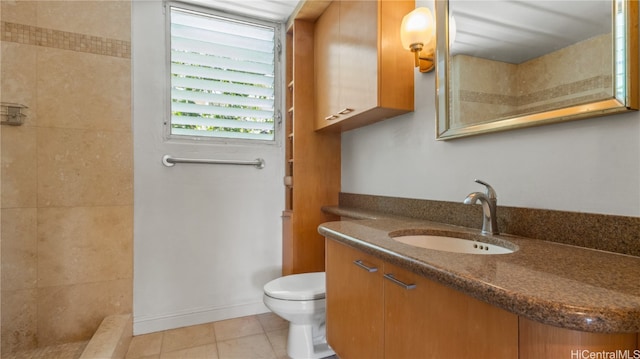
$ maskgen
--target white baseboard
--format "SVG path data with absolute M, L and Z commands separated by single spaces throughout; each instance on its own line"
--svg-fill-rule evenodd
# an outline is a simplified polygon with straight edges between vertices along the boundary
M 269 312 L 269 309 L 261 302 L 257 302 L 221 307 L 204 308 L 150 317 L 136 317 L 134 312 L 133 329 L 133 335 L 139 335 L 171 329 L 223 320 Z

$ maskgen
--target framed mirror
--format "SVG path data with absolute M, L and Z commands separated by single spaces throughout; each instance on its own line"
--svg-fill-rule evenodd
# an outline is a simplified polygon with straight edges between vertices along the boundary
M 549 1 L 531 0 L 435 0 L 437 44 L 436 66 L 437 78 L 437 139 L 444 140 L 486 133 L 625 112 L 639 109 L 638 75 L 638 1 L 630 0 Z

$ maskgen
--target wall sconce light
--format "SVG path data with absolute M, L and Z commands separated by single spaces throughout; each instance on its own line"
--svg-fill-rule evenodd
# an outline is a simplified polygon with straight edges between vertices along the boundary
M 433 70 L 435 66 L 434 60 L 435 50 L 435 22 L 430 10 L 428 8 L 420 7 L 412 11 L 403 18 L 401 26 L 401 39 L 403 47 L 407 50 L 414 52 L 415 56 L 415 66 L 420 68 L 420 72 L 429 72 Z
M 435 21 L 429 9 L 423 7 L 415 9 L 404 17 L 401 26 L 401 39 L 403 47 L 415 53 L 415 66 L 420 68 L 420 72 L 431 72 L 435 67 L 434 61 L 436 40 Z M 455 40 L 457 28 L 455 19 L 451 13 L 449 16 L 449 45 L 451 46 Z

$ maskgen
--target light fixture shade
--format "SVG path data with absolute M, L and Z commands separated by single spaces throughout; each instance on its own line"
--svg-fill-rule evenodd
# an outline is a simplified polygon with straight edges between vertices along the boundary
M 455 41 L 457 30 L 457 25 L 454 17 L 453 14 L 450 14 L 449 19 L 449 45 L 452 46 Z
M 403 47 L 408 50 L 411 50 L 413 44 L 421 44 L 426 49 L 433 47 L 434 27 L 434 20 L 431 12 L 428 8 L 420 7 L 405 15 L 402 21 L 401 28 L 401 39 Z

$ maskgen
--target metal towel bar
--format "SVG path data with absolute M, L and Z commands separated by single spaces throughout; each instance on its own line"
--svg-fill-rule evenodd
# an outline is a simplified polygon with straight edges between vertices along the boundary
M 258 158 L 253 161 L 227 160 L 200 159 L 177 158 L 166 155 L 162 157 L 162 162 L 165 166 L 170 167 L 174 166 L 177 163 L 209 164 L 219 164 L 242 165 L 249 165 L 254 166 L 259 169 L 263 169 L 265 166 L 265 162 L 263 158 Z

